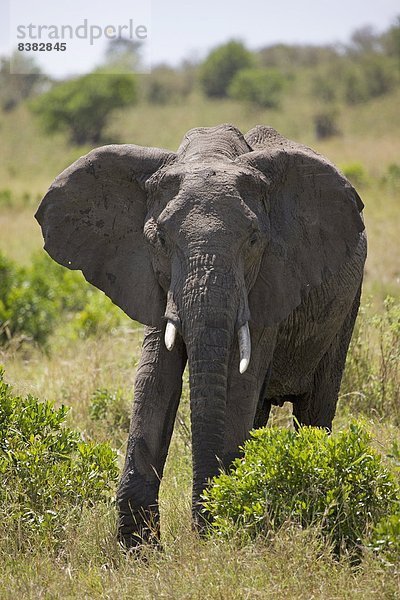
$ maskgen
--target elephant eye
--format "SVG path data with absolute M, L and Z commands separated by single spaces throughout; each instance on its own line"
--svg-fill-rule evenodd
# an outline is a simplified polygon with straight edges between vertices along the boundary
M 258 242 L 259 238 L 258 234 L 256 232 L 252 234 L 249 240 L 249 245 L 252 246 L 253 246 Z

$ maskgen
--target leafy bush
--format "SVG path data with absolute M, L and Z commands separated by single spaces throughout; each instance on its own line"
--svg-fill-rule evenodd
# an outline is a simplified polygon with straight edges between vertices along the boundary
M 318 73 L 318 72 L 313 76 L 311 84 L 311 92 L 313 96 L 321 100 L 326 103 L 334 102 L 337 98 L 337 86 L 336 81 L 332 78 L 327 76 L 323 70 L 322 72 Z
M 397 83 L 392 62 L 385 56 L 378 54 L 372 54 L 364 56 L 361 66 L 364 75 L 368 98 L 372 98 L 384 95 L 391 91 Z
M 57 327 L 61 325 L 65 334 L 73 338 L 83 338 L 100 333 L 108 333 L 121 324 L 124 318 L 123 312 L 110 301 L 105 295 L 88 284 L 80 272 L 65 269 L 52 260 L 45 253 L 41 252 L 34 256 L 31 265 L 22 268 L 17 266 L 0 254 L 0 343 L 4 343 L 16 336 L 29 341 L 33 341 L 45 347 L 49 337 Z M 61 323 L 60 319 L 62 314 L 64 318 Z
M 349 180 L 354 186 L 361 186 L 366 185 L 368 178 L 367 174 L 362 164 L 358 162 L 353 162 L 355 163 L 350 163 L 341 167 L 342 172 Z
M 241 69 L 234 77 L 229 87 L 229 95 L 235 99 L 249 102 L 261 107 L 272 108 L 276 108 L 279 104 L 281 95 L 286 83 L 286 78 L 276 69 L 271 69 L 252 68 L 248 69 Z
M 144 93 L 146 100 L 153 104 L 163 105 L 174 102 L 177 102 L 187 97 L 192 90 L 193 86 L 193 76 L 189 69 L 182 69 L 178 70 L 165 66 L 160 66 L 152 70 L 151 74 L 147 75 L 145 80 L 143 80 Z
M 351 62 L 348 62 L 342 66 L 342 79 L 341 79 L 343 90 L 343 97 L 346 103 L 352 105 L 358 104 L 368 100 L 368 89 L 364 74 L 359 65 Z
M 41 198 L 41 196 L 34 195 L 29 192 L 24 192 L 20 194 L 16 194 L 8 188 L 3 188 L 5 189 L 0 190 L 0 208 L 8 208 L 25 207 L 29 206 L 32 207 L 36 207 Z
M 64 426 L 68 410 L 64 405 L 57 410 L 51 402 L 40 402 L 30 395 L 25 398 L 14 395 L 10 386 L 4 382 L 3 373 L 0 369 L 0 509 L 2 528 L 19 531 L 21 540 L 28 540 L 36 534 L 52 540 L 61 539 L 67 521 L 77 520 L 83 507 L 107 501 L 113 491 L 118 472 L 115 453 L 107 443 L 85 442 L 80 433 Z
M 385 560 L 388 560 L 394 564 L 399 564 L 400 560 L 400 509 L 399 512 L 390 515 L 384 518 L 375 526 L 369 546 L 374 550 L 385 556 Z
M 0 302 L 5 303 L 7 297 L 9 293 L 12 288 L 16 275 L 16 268 L 12 261 L 8 259 L 0 252 Z
M 121 390 L 110 390 L 104 388 L 95 390 L 92 395 L 89 408 L 89 412 L 93 421 L 104 421 L 110 434 L 114 433 L 116 429 L 127 432 L 129 429 L 130 418 L 128 404 Z
M 212 51 L 201 66 L 199 76 L 202 87 L 206 95 L 210 97 L 227 97 L 229 87 L 234 77 L 238 71 L 252 67 L 254 60 L 252 53 L 247 50 L 242 43 L 235 41 L 231 41 Z
M 96 144 L 101 142 L 108 117 L 112 110 L 132 104 L 136 99 L 136 88 L 135 81 L 132 75 L 102 74 L 98 73 L 85 76 L 58 84 L 49 91 L 32 101 L 30 105 L 33 112 L 39 116 L 44 127 L 47 132 L 67 131 L 72 142 L 76 144 L 92 143 Z
M 121 324 L 124 317 L 122 311 L 115 305 L 101 292 L 95 291 L 88 296 L 88 300 L 81 310 L 74 315 L 69 325 L 69 330 L 73 338 L 86 338 L 92 336 L 99 335 L 112 332 Z
M 71 275 L 66 276 L 67 271 L 58 265 L 43 253 L 35 256 L 30 266 L 21 268 L 15 265 L 0 255 L 0 272 L 2 269 L 2 285 L 0 291 L 0 343 L 16 335 L 19 335 L 44 345 L 49 335 L 53 330 L 60 313 L 67 308 L 69 297 L 67 291 L 64 287 L 64 282 L 70 281 Z
M 368 307 L 362 307 L 357 320 L 348 355 L 341 390 L 341 402 L 345 403 L 352 411 L 369 415 L 373 413 L 380 418 L 386 418 L 400 426 L 400 303 L 388 296 L 384 303 L 384 313 L 370 316 Z M 371 342 L 376 338 L 376 343 Z
M 383 95 L 391 90 L 394 85 L 394 80 L 391 67 L 384 57 L 372 56 L 359 61 L 347 64 L 343 70 L 343 77 L 344 99 L 349 104 L 358 104 L 367 101 L 372 98 Z
M 5 189 L 0 190 L 0 207 L 8 207 L 6 208 L 13 206 L 14 202 L 13 201 L 13 195 L 10 189 L 7 188 Z
M 322 534 L 334 547 L 337 552 L 354 549 L 364 538 L 372 525 L 391 512 L 399 501 L 399 488 L 393 476 L 384 466 L 380 457 L 371 447 L 368 434 L 357 424 L 353 424 L 349 429 L 330 437 L 325 430 L 314 428 L 302 428 L 297 432 L 275 428 L 265 428 L 252 432 L 250 440 L 244 445 L 244 458 L 235 460 L 231 473 L 223 473 L 214 479 L 205 494 L 205 506 L 214 519 L 212 526 L 217 533 L 228 535 L 238 526 L 250 534 L 265 533 L 281 526 L 287 521 L 295 521 L 304 527 L 313 525 L 319 527 Z
M 400 165 L 395 163 L 391 163 L 388 167 L 384 176 L 382 182 L 395 190 L 400 187 Z

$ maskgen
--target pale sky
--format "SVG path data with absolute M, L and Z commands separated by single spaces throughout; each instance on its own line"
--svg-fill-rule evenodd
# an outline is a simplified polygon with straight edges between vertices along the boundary
M 41 24 L 68 24 L 75 27 L 87 20 L 89 25 L 104 27 L 108 25 L 116 26 L 128 23 L 130 18 L 134 26 L 145 25 L 148 30 L 146 45 L 149 51 L 146 60 L 154 65 L 161 62 L 176 65 L 185 58 L 203 58 L 210 49 L 232 38 L 240 39 L 252 50 L 278 42 L 294 43 L 324 44 L 348 41 L 353 31 L 368 25 L 378 32 L 382 32 L 394 23 L 396 16 L 400 14 L 399 0 L 275 0 L 249 0 L 245 2 L 234 0 L 110 0 L 103 2 L 96 0 L 67 0 L 63 2 L 46 0 L 0 0 L 0 54 L 6 54 L 18 43 L 16 25 Z M 104 37 L 90 44 L 88 40 L 67 40 L 67 52 L 30 52 L 38 61 L 46 72 L 59 77 L 75 73 L 87 72 L 101 62 L 107 41 Z

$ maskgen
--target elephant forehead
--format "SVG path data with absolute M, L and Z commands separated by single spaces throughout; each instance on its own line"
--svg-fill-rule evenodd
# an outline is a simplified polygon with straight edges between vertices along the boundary
M 216 159 L 224 157 L 229 159 L 233 159 L 242 154 L 249 152 L 249 147 L 244 138 L 243 134 L 235 127 L 229 124 L 225 124 L 215 127 L 203 127 L 195 128 L 187 132 L 178 151 L 178 159 L 187 162 L 197 161 L 200 159 L 207 159 L 211 154 Z
M 182 190 L 178 196 L 169 203 L 161 215 L 159 221 L 166 227 L 190 236 L 210 234 L 213 232 L 225 232 L 233 237 L 253 224 L 256 218 L 253 212 L 249 209 L 235 190 L 219 190 L 214 187 L 212 193 L 192 189 Z

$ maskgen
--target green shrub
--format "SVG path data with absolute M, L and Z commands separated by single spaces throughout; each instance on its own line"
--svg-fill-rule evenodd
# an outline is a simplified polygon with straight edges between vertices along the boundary
M 124 321 L 124 313 L 115 305 L 111 301 L 105 294 L 96 291 L 89 295 L 87 302 L 81 310 L 75 313 L 68 327 L 73 338 L 84 338 L 104 334 L 111 333 Z
M 346 103 L 352 105 L 358 104 L 368 100 L 368 89 L 364 74 L 358 64 L 350 62 L 346 62 L 342 67 L 341 84 L 343 87 L 343 96 Z
M 80 433 L 64 426 L 68 409 L 64 406 L 56 409 L 51 402 L 40 402 L 30 395 L 25 398 L 14 395 L 10 386 L 4 382 L 2 370 L 0 372 L 0 511 L 3 530 L 18 531 L 23 544 L 37 534 L 45 539 L 60 540 L 67 522 L 76 521 L 83 507 L 107 501 L 113 491 L 118 472 L 115 453 L 108 444 L 84 441 Z
M 212 51 L 201 66 L 199 74 L 200 82 L 206 95 L 210 97 L 227 97 L 229 87 L 234 77 L 238 71 L 252 67 L 254 62 L 254 58 L 251 52 L 246 49 L 242 43 L 235 41 L 231 41 Z
M 126 106 L 135 102 L 136 98 L 136 88 L 135 81 L 132 75 L 100 74 L 87 75 L 58 84 L 49 91 L 32 101 L 30 105 L 33 112 L 38 115 L 46 131 L 50 133 L 60 131 L 67 131 L 72 142 L 76 144 L 92 143 L 96 144 L 101 142 L 108 117 L 112 110 Z
M 343 64 L 341 81 L 343 86 L 343 92 L 344 100 L 349 104 L 356 104 L 367 101 L 372 98 L 381 96 L 391 91 L 396 84 L 396 79 L 395 74 L 391 60 L 382 55 L 371 53 L 363 55 L 362 60 L 348 61 Z
M 341 169 L 343 173 L 349 180 L 354 186 L 363 186 L 367 184 L 368 178 L 367 174 L 362 164 L 358 162 L 356 162 L 341 166 Z
M 373 531 L 371 541 L 369 547 L 383 555 L 386 561 L 388 560 L 392 563 L 398 565 L 400 561 L 400 508 L 399 511 L 384 518 L 376 525 Z
M 385 184 L 396 190 L 400 187 L 400 165 L 395 163 L 391 163 L 388 167 L 382 181 Z
M 378 97 L 388 93 L 393 89 L 397 82 L 396 79 L 392 61 L 383 55 L 377 54 L 372 54 L 364 56 L 361 66 L 364 75 L 368 98 Z
M 48 337 L 54 329 L 61 312 L 70 308 L 69 304 L 79 302 L 79 309 L 86 300 L 87 291 L 83 284 L 83 277 L 76 274 L 69 275 L 68 271 L 53 261 L 44 252 L 33 257 L 31 265 L 22 268 L 15 265 L 0 255 L 0 271 L 6 269 L 8 276 L 3 276 L 0 291 L 0 329 L 2 322 L 7 324 L 7 329 L 0 333 L 0 341 L 5 341 L 10 337 L 18 335 L 45 346 Z M 75 284 L 73 299 L 69 293 L 72 280 Z M 80 299 L 77 291 L 81 290 Z M 85 296 L 85 300 L 81 299 L 83 294 Z
M 7 188 L 5 189 L 0 190 L 0 207 L 8 208 L 14 205 L 14 198 L 12 193 L 10 189 Z
M 142 81 L 146 100 L 152 104 L 161 105 L 165 105 L 169 103 L 178 102 L 187 97 L 193 88 L 193 77 L 189 70 L 178 70 L 165 66 L 160 66 L 156 68 Z
M 246 101 L 258 106 L 268 108 L 275 108 L 279 106 L 281 95 L 286 83 L 286 78 L 276 69 L 248 68 L 250 69 L 241 69 L 234 77 L 229 87 L 229 94 L 232 98 L 243 101 Z
M 218 534 L 229 535 L 238 526 L 251 535 L 266 533 L 281 526 L 288 521 L 298 522 L 302 526 L 317 526 L 325 538 L 334 545 L 336 552 L 353 549 L 359 545 L 368 532 L 370 527 L 389 513 L 399 500 L 399 489 L 393 476 L 384 466 L 380 457 L 371 447 L 368 434 L 357 424 L 353 424 L 349 429 L 332 436 L 323 430 L 315 428 L 301 428 L 298 432 L 275 428 L 266 428 L 251 432 L 251 439 L 244 445 L 244 458 L 235 460 L 231 473 L 223 473 L 214 479 L 205 494 L 205 506 L 214 519 L 212 527 Z
M 400 426 L 400 303 L 388 296 L 384 302 L 384 310 L 382 314 L 371 315 L 368 306 L 361 307 L 348 354 L 341 389 L 340 403 L 344 405 L 353 412 L 369 415 L 372 413 L 381 419 L 385 418 Z
M 33 341 L 46 348 L 49 336 L 61 325 L 63 333 L 73 338 L 82 338 L 102 333 L 109 333 L 123 322 L 124 316 L 121 310 L 112 303 L 104 294 L 87 283 L 81 272 L 65 269 L 49 258 L 47 254 L 40 252 L 33 257 L 31 265 L 22 268 L 17 266 L 0 254 L 0 343 L 4 343 L 11 338 L 17 336 L 28 341 Z
M 311 92 L 313 96 L 321 100 L 325 103 L 329 103 L 334 102 L 337 98 L 338 91 L 336 83 L 334 79 L 330 77 L 324 72 L 320 72 L 313 76 L 311 84 Z
M 94 391 L 91 398 L 89 408 L 89 413 L 93 421 L 104 421 L 107 429 L 110 434 L 114 433 L 116 429 L 126 432 L 129 430 L 130 416 L 128 403 L 120 389 L 114 390 L 110 390 L 103 388 Z
M 6 299 L 12 287 L 15 280 L 16 274 L 16 268 L 12 261 L 8 259 L 0 252 L 0 299 L 4 304 L 6 301 Z
M 50 333 L 53 331 L 59 312 L 53 290 L 49 285 L 47 281 L 37 278 L 30 279 L 22 275 L 19 284 L 11 290 L 7 298 L 8 310 L 6 314 L 8 318 L 8 326 L 10 331 L 13 336 L 19 334 L 22 338 L 26 338 L 31 341 L 35 341 L 40 344 L 44 345 Z

